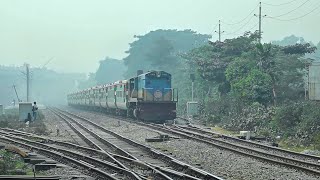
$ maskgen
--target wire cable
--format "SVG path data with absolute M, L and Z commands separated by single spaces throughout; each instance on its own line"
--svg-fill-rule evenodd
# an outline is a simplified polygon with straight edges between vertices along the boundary
M 290 4 L 299 0 L 294 0 L 284 3 L 278 4 L 274 4 L 266 3 L 262 2 L 262 4 L 270 6 L 281 6 Z
M 255 25 L 253 26 L 247 30 L 243 32 L 239 33 L 231 33 L 225 35 L 236 35 L 234 36 L 242 35 L 246 32 L 250 32 L 259 25 L 259 22 L 255 23 L 257 24 L 253 24 Z
M 306 0 L 306 1 L 296 8 L 283 14 L 275 16 L 272 17 L 275 18 L 276 18 L 284 16 L 289 14 L 297 10 L 303 6 L 308 2 L 311 0 Z
M 218 22 L 214 27 L 211 33 L 212 37 L 213 37 L 215 30 L 219 24 Z
M 305 14 L 298 17 L 293 18 L 289 19 L 281 19 L 274 17 L 268 17 L 266 18 L 274 19 L 280 21 L 292 21 L 297 20 L 303 18 L 308 15 L 312 13 L 318 9 L 320 8 L 320 3 L 317 7 L 316 5 L 316 8 L 313 9 L 309 12 Z
M 235 34 L 241 30 L 245 27 L 250 23 L 254 16 L 253 16 L 246 22 L 248 23 L 246 23 L 236 30 L 230 33 L 225 34 L 227 35 L 230 35 Z
M 239 24 L 243 22 L 248 18 L 251 16 L 249 15 L 253 15 L 251 14 L 255 12 L 254 11 L 259 7 L 259 3 L 245 18 L 237 22 L 233 23 L 227 23 L 223 21 L 224 24 L 227 25 L 231 26 Z

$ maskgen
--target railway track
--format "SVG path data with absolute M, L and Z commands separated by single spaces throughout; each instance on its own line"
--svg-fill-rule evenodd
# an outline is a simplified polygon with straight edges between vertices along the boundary
M 320 164 L 317 162 L 311 162 L 304 160 L 299 159 L 295 159 L 291 157 L 282 156 L 275 153 L 272 153 L 260 150 L 253 147 L 241 145 L 236 142 L 231 142 L 225 141 L 215 137 L 209 136 L 203 133 L 194 132 L 189 130 L 184 129 L 180 127 L 174 126 L 163 126 L 155 124 L 144 124 L 145 126 L 159 130 L 165 132 L 173 134 L 189 139 L 215 146 L 216 147 L 234 152 L 240 154 L 261 160 L 276 164 L 281 165 L 303 171 L 309 173 L 313 174 L 320 177 Z
M 115 154 L 119 154 L 120 156 L 144 163 L 152 167 L 155 173 L 151 175 L 157 175 L 157 180 L 158 178 L 167 179 L 220 179 L 220 178 L 211 174 L 189 165 L 181 162 L 173 158 L 151 148 L 129 139 L 124 137 L 101 126 L 95 123 L 90 120 L 71 113 L 62 111 L 58 109 L 51 109 L 52 111 L 64 120 L 65 120 L 70 127 L 79 134 L 88 145 L 97 150 L 105 152 L 112 152 Z M 97 130 L 100 133 L 96 133 Z
M 256 159 L 262 162 L 266 162 L 271 165 L 272 164 L 277 165 L 280 167 L 286 167 L 294 170 L 297 172 L 303 172 L 309 174 L 313 177 L 320 178 L 320 172 L 319 167 L 320 163 L 317 156 L 307 155 L 302 154 L 258 143 L 254 142 L 246 142 L 245 140 L 237 139 L 233 137 L 223 135 L 212 132 L 204 132 L 205 130 L 191 125 L 188 127 L 172 126 L 168 126 L 142 122 L 117 116 L 107 115 L 109 117 L 119 120 L 125 121 L 149 128 L 152 131 L 163 132 L 187 139 L 206 144 L 213 146 L 222 150 L 226 150 L 249 157 Z M 275 152 L 265 152 L 269 149 L 273 150 Z M 227 140 L 224 139 L 230 139 L 230 141 L 222 142 Z M 72 112 L 68 114 L 74 115 Z M 261 147 L 261 149 L 257 149 L 257 147 Z M 107 114 L 102 114 L 105 116 Z
M 57 161 L 75 168 L 79 170 L 85 174 L 98 179 L 109 179 L 113 180 L 122 179 L 140 179 L 138 176 L 131 172 L 121 168 L 113 164 L 91 157 L 86 156 L 82 154 L 65 149 L 63 149 L 47 145 L 37 142 L 22 138 L 6 132 L 0 131 L 0 140 L 7 143 L 12 144 L 29 149 L 31 149 L 43 155 L 51 158 Z
M 257 159 L 263 161 L 303 171 L 320 177 L 320 166 L 319 157 L 315 156 L 306 155 L 277 148 L 261 144 L 238 139 L 228 136 L 215 133 L 211 133 L 200 129 L 196 127 L 192 126 L 189 128 L 174 125 L 170 126 L 165 126 L 157 124 L 147 123 L 135 121 L 136 124 L 152 129 L 163 132 L 168 133 L 185 138 L 211 145 L 221 149 L 228 150 L 239 154 Z M 132 121 L 125 118 L 120 117 L 116 116 L 112 116 L 112 118 L 132 122 Z M 215 137 L 220 135 L 220 138 Z M 75 114 L 69 113 L 73 115 Z
M 219 137 L 219 139 L 229 142 L 233 143 L 237 143 L 241 145 L 250 147 L 260 149 L 263 151 L 275 154 L 280 154 L 285 157 L 289 157 L 293 159 L 304 161 L 312 163 L 319 164 L 320 166 L 320 158 L 319 156 L 309 155 L 291 151 L 284 149 L 263 144 L 257 142 L 240 139 L 236 137 L 226 135 L 218 133 L 212 132 L 214 131 L 209 131 L 205 129 L 192 125 L 185 126 L 177 125 L 177 128 L 186 129 L 184 130 L 189 131 L 213 137 Z
M 28 133 L 11 129 L 6 128 L 1 130 L 5 132 L 1 132 L 0 130 L 0 134 L 6 134 L 12 136 L 17 136 L 24 137 L 28 139 L 36 140 L 38 142 L 44 142 L 46 143 L 42 146 L 46 146 L 45 144 L 55 145 L 53 146 L 56 147 L 61 147 L 66 148 L 70 150 L 71 149 L 74 151 L 80 152 L 86 155 L 97 158 L 97 159 L 104 160 L 117 165 L 127 170 L 129 169 L 125 166 L 123 164 L 130 166 L 129 170 L 130 169 L 134 169 L 134 173 L 138 174 L 141 178 L 142 179 L 147 179 L 150 177 L 146 178 L 145 176 L 146 172 L 149 172 L 154 170 L 155 169 L 146 164 L 138 160 L 133 159 L 122 156 L 117 154 L 107 153 L 105 151 L 101 151 L 96 149 L 67 142 L 53 140 Z M 168 173 L 173 173 L 175 172 L 168 171 Z M 167 170 L 159 168 L 161 169 L 160 170 L 166 171 Z

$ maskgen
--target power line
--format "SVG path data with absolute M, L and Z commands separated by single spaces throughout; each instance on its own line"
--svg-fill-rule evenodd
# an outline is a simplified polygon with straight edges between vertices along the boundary
M 225 34 L 227 35 L 230 35 L 235 34 L 240 31 L 250 23 L 254 16 L 252 16 L 246 23 L 236 30 L 230 33 Z
M 274 16 L 272 17 L 275 18 L 276 18 L 284 16 L 289 14 L 297 10 L 303 6 L 308 2 L 311 0 L 306 0 L 306 1 L 296 8 L 290 11 L 280 15 Z
M 223 21 L 222 22 L 226 25 L 232 26 L 235 25 L 240 24 L 250 17 L 252 15 L 259 5 L 259 3 L 245 18 L 237 22 L 233 23 L 227 23 Z
M 266 3 L 262 2 L 262 4 L 270 6 L 281 6 L 290 4 L 299 0 L 294 0 L 284 3 L 278 4 L 274 4 Z
M 242 35 L 246 32 L 249 32 L 256 28 L 259 24 L 259 22 L 257 22 L 257 23 L 252 26 L 252 27 L 247 30 L 240 33 L 227 34 L 230 35 L 236 35 L 234 36 Z
M 298 17 L 293 18 L 289 19 L 281 19 L 274 17 L 268 17 L 266 18 L 274 19 L 280 21 L 292 21 L 300 19 L 312 13 L 316 10 L 320 8 L 320 3 L 317 7 L 316 5 L 316 8 L 313 9 L 309 12 L 305 14 Z
M 214 27 L 211 33 L 213 35 L 215 31 L 216 27 L 217 28 L 219 24 L 218 22 Z

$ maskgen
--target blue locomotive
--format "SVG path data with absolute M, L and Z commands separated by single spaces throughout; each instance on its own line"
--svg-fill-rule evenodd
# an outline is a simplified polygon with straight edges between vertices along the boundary
M 177 90 L 172 88 L 171 83 L 171 74 L 163 71 L 151 71 L 149 72 L 140 74 L 127 80 L 119 81 L 101 86 L 94 87 L 68 95 L 68 104 L 72 106 L 79 106 L 94 109 L 101 109 L 105 111 L 119 115 L 126 115 L 126 116 L 146 121 L 162 123 L 166 120 L 172 120 L 176 118 L 176 104 L 178 100 L 178 94 Z

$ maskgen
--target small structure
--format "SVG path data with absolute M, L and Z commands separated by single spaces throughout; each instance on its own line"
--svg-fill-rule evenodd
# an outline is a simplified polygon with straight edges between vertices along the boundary
M 29 112 L 32 117 L 32 103 L 30 102 L 20 102 L 19 105 L 19 120 L 22 121 L 26 121 L 24 120 L 28 119 L 28 114 Z
M 255 134 L 253 132 L 249 131 L 240 131 L 240 135 L 238 136 L 240 139 L 244 139 L 249 140 L 255 138 Z
M 187 116 L 190 117 L 197 115 L 198 115 L 199 110 L 198 106 L 198 102 L 187 102 Z
M 0 104 L 0 115 L 3 115 L 4 113 L 4 109 L 3 105 Z
M 320 62 L 313 62 L 313 63 L 309 65 L 308 74 L 308 84 L 309 100 L 314 100 L 319 101 L 320 99 Z

